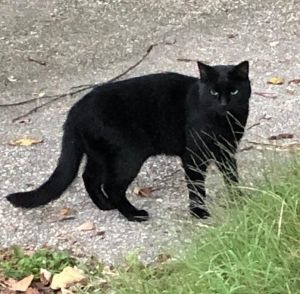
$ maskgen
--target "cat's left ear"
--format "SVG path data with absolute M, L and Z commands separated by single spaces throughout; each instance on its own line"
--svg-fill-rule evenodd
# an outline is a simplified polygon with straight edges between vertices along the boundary
M 244 79 L 248 79 L 249 71 L 249 63 L 248 61 L 244 61 L 235 66 L 231 72 L 232 75 L 237 78 Z
M 197 63 L 200 75 L 200 78 L 205 81 L 210 80 L 214 80 L 216 75 L 215 70 L 210 66 L 199 61 L 197 61 Z

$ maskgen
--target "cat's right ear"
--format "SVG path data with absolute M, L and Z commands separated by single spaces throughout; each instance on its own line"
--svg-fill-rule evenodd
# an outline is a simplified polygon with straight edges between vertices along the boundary
M 213 79 L 214 75 L 214 69 L 210 66 L 203 63 L 199 61 L 197 61 L 197 63 L 200 75 L 201 80 L 208 80 Z

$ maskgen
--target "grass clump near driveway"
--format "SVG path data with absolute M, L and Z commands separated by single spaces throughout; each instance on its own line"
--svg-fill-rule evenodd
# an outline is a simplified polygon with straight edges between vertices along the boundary
M 245 196 L 233 204 L 230 210 L 230 216 L 223 225 L 207 230 L 199 235 L 181 258 L 176 261 L 170 261 L 159 265 L 145 267 L 139 266 L 137 261 L 133 261 L 131 267 L 120 270 L 119 275 L 110 280 L 109 287 L 112 293 L 124 294 L 145 293 L 169 294 L 236 293 L 240 294 L 263 293 L 300 293 L 300 162 L 299 157 L 290 162 L 288 167 L 281 167 L 276 176 L 268 173 L 262 182 L 255 188 L 244 188 Z

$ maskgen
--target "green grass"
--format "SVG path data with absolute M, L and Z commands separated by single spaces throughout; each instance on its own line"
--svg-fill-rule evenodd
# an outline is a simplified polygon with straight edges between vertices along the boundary
M 3 250 L 0 255 L 0 272 L 3 272 L 4 275 L 15 279 L 21 279 L 31 274 L 34 274 L 35 278 L 39 277 L 41 268 L 47 269 L 53 273 L 58 273 L 67 266 L 71 266 L 75 264 L 75 261 L 70 255 L 67 251 L 56 251 L 48 249 L 40 249 L 35 252 L 31 254 L 26 253 L 24 250 L 17 246 L 14 246 L 9 249 Z
M 113 293 L 123 294 L 146 293 L 169 294 L 208 293 L 236 293 L 240 294 L 261 293 L 300 293 L 300 163 L 297 159 L 292 161 L 288 167 L 281 167 L 277 174 L 276 178 L 271 175 L 266 175 L 261 183 L 255 188 L 244 188 L 248 195 L 231 204 L 230 215 L 224 224 L 216 228 L 208 229 L 197 237 L 193 244 L 179 260 L 155 266 L 143 267 L 136 261 L 132 261 L 130 267 L 119 271 L 119 276 L 110 279 L 109 286 Z M 100 289 L 92 293 L 101 293 Z

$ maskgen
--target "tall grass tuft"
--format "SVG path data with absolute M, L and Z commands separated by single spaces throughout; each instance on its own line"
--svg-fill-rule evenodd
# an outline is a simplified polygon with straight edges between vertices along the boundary
M 118 275 L 111 279 L 109 283 L 109 288 L 112 293 L 126 294 L 143 293 L 175 294 L 236 293 L 240 294 L 263 293 L 273 294 L 286 293 L 300 293 L 300 162 L 299 157 L 290 161 L 287 167 L 281 167 L 275 178 L 270 174 L 266 174 L 262 181 L 254 188 L 240 187 L 243 192 L 238 199 L 228 201 L 233 201 L 230 209 L 230 216 L 225 218 L 225 222 L 217 227 L 201 231 L 190 247 L 186 249 L 185 254 L 176 260 L 160 264 L 144 267 L 136 265 L 137 261 L 132 261 L 131 267 L 121 270 Z

